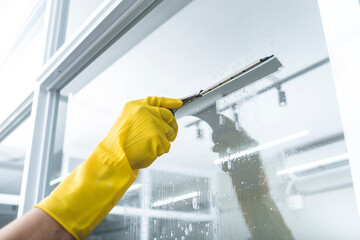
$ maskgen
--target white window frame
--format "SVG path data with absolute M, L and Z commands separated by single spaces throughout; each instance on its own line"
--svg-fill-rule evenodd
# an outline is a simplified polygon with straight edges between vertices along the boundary
M 360 101 L 360 97 L 359 93 L 360 87 L 360 62 L 359 58 L 360 54 L 360 8 L 358 0 L 318 0 L 319 7 L 326 41 L 328 49 L 331 67 L 333 74 L 335 88 L 338 100 L 339 107 L 348 154 L 358 212 L 360 218 L 360 113 L 359 109 Z

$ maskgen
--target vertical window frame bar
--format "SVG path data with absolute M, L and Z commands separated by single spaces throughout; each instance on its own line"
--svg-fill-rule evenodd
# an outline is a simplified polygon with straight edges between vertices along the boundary
M 337 0 L 318 0 L 318 3 L 326 41 L 328 49 L 331 67 L 333 74 L 334 84 L 338 102 L 344 133 L 345 141 L 349 157 L 349 161 L 354 189 L 355 196 L 359 218 L 360 218 L 360 150 L 359 146 L 360 142 L 360 112 L 355 110 L 359 108 L 360 96 L 358 93 L 360 86 L 358 79 L 360 79 L 360 71 L 358 67 L 354 67 L 353 62 L 359 62 L 360 51 L 360 47 L 353 47 L 350 52 L 346 47 L 350 44 L 357 45 L 360 41 L 360 10 L 358 0 L 351 0 L 347 1 Z

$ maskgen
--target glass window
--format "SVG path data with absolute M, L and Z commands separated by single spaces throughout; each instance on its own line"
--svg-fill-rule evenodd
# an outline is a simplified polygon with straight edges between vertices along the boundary
M 203 177 L 196 177 L 192 175 L 186 175 L 170 171 L 153 171 L 152 174 L 151 201 L 150 206 L 154 209 L 187 212 L 196 212 L 209 213 L 210 211 L 209 197 L 208 195 L 210 191 L 209 186 L 209 178 Z
M 43 8 L 39 8 L 38 12 L 29 20 L 32 24 L 27 24 L 25 28 L 20 30 L 19 26 L 11 26 L 17 30 L 17 38 L 12 35 L 11 41 L 5 47 L 2 52 L 0 66 L 0 77 L 1 81 L 0 94 L 0 102 L 7 104 L 1 104 L 0 121 L 1 122 L 34 90 L 35 81 L 41 71 L 43 63 L 44 53 L 43 25 L 44 19 L 44 13 Z M 3 19 L 3 22 L 6 24 L 12 21 L 11 19 Z M 25 21 L 24 16 L 15 16 Z M 18 10 L 14 10 L 15 13 Z
M 168 14 L 166 3 L 159 4 L 152 12 L 139 22 L 84 71 L 61 93 L 69 97 L 64 146 L 63 150 L 70 158 L 78 154 L 87 156 L 109 130 L 127 101 L 157 95 L 180 98 L 206 88 L 260 58 L 274 54 L 284 66 L 281 70 L 231 94 L 220 99 L 216 103 L 196 106 L 197 111 L 178 119 L 179 131 L 178 138 L 172 145 L 170 153 L 158 158 L 137 184 L 141 184 L 140 190 L 141 214 L 135 206 L 122 205 L 128 209 L 119 214 L 124 218 L 136 215 L 135 221 L 141 221 L 130 227 L 131 236 L 141 233 L 141 239 L 356 239 L 360 237 L 359 222 L 347 154 L 318 7 L 315 0 L 293 2 L 285 1 L 212 1 L 198 0 L 184 5 L 136 42 L 131 42 L 138 33 L 149 29 L 147 24 L 156 23 L 158 17 Z
M 0 15 L 2 19 L 0 26 L 3 34 L 0 40 L 0 45 L 1 53 L 4 53 L 11 46 L 14 39 L 18 33 L 19 29 L 24 22 L 25 21 L 24 16 L 26 16 L 33 7 L 36 0 L 18 0 L 20 1 L 3 0 L 1 2 Z M 1 56 L 2 58 L 6 56 Z
M 77 34 L 76 33 L 86 21 L 94 17 L 95 11 L 104 1 L 105 0 L 89 0 L 85 1 L 81 0 L 70 0 L 69 2 L 68 17 L 66 31 L 66 40 L 72 37 Z
M 0 228 L 16 218 L 22 179 L 26 148 L 30 135 L 29 120 L 25 120 L 19 127 L 10 134 L 7 138 L 0 142 Z
M 110 214 L 96 227 L 92 233 L 87 239 L 92 240 L 96 240 L 100 239 L 104 240 L 121 239 L 129 239 L 136 240 L 140 239 L 140 218 L 131 216 L 124 216 L 114 215 Z M 139 231 L 134 231 L 135 228 Z
M 212 224 L 207 221 L 193 221 L 189 220 L 167 219 L 157 219 L 155 218 L 150 220 L 150 230 L 149 239 L 177 239 L 181 240 L 188 239 L 195 239 L 200 240 L 213 239 L 212 228 Z
M 0 228 L 4 227 L 6 225 L 15 219 L 16 219 L 17 215 L 17 208 L 19 208 L 15 205 L 0 204 L 0 212 L 1 210 L 0 219 Z

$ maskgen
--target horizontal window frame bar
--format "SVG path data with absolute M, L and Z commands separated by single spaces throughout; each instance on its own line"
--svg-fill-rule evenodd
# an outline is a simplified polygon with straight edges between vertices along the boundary
M 122 1 L 111 2 L 102 9 L 96 17 L 85 26 L 77 36 L 58 50 L 45 66 L 43 71 L 37 79 L 43 89 L 50 91 L 58 91 L 67 84 L 80 72 L 94 60 L 97 56 L 103 52 L 117 35 L 128 27 L 144 12 L 149 9 L 152 4 L 160 1 L 152 0 L 124 0 Z
M 33 98 L 34 93 L 33 92 L 7 117 L 1 124 L 0 127 L 0 143 L 5 139 L 15 130 L 27 119 L 30 117 L 32 108 Z

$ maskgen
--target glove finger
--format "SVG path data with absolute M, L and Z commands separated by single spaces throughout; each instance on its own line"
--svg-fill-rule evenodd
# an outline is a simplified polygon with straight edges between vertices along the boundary
M 176 120 L 174 116 L 171 112 L 170 110 L 163 108 L 159 108 L 160 113 L 163 120 L 174 130 L 174 135 L 175 133 L 174 139 L 176 138 L 178 130 L 178 126 Z
M 161 127 L 167 138 L 170 142 L 173 142 L 174 141 L 176 137 L 176 133 L 174 129 L 167 123 L 165 121 L 161 121 Z
M 171 109 L 177 109 L 181 107 L 183 103 L 181 100 L 172 98 L 160 97 L 148 97 L 147 96 L 146 101 L 149 105 L 157 107 L 161 107 Z
M 165 134 L 163 135 L 158 135 L 158 139 L 159 141 L 157 147 L 157 156 L 160 156 L 165 153 L 168 153 L 171 145 L 169 141 L 165 135 Z

